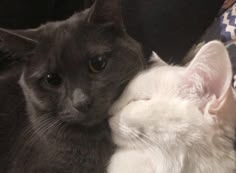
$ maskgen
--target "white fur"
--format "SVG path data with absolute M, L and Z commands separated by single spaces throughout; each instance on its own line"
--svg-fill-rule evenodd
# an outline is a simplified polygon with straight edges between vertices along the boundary
M 164 65 L 154 67 L 138 75 L 128 86 L 121 97 L 113 106 L 110 112 L 113 116 L 110 121 L 110 125 L 112 130 L 113 140 L 118 148 L 112 158 L 108 169 L 108 173 L 235 173 L 236 169 L 236 163 L 235 152 L 233 148 L 234 130 L 236 123 L 236 99 L 230 86 L 232 75 L 231 66 L 228 55 L 224 47 L 221 43 L 214 41 L 203 47 L 193 60 L 188 67 L 180 67 Z

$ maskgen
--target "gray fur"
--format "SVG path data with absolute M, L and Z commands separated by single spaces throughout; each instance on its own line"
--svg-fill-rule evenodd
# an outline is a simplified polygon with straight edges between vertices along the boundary
M 129 80 L 144 68 L 144 59 L 140 45 L 130 37 L 125 32 L 121 21 L 121 17 L 118 0 L 106 1 L 98 0 L 96 5 L 91 9 L 74 15 L 67 20 L 59 22 L 49 23 L 33 30 L 14 31 L 0 30 L 1 46 L 0 50 L 8 56 L 0 56 L 0 63 L 5 64 L 0 72 L 9 76 L 0 80 L 0 126 L 1 130 L 0 135 L 0 172 L 17 173 L 103 173 L 114 148 L 110 136 L 110 130 L 107 122 L 108 116 L 108 110 L 111 105 L 121 93 Z M 91 73 L 88 68 L 89 59 L 103 54 L 108 53 L 109 58 L 107 66 L 101 73 Z M 44 84 L 44 77 L 49 73 L 59 73 L 63 79 L 63 83 L 60 87 L 53 89 Z M 98 9 L 106 7 L 118 13 L 103 13 L 103 16 L 97 16 Z M 17 84 L 20 77 L 20 85 Z

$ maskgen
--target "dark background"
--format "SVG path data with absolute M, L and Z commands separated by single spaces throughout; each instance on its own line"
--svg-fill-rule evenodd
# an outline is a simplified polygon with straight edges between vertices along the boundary
M 128 33 L 144 45 L 147 55 L 151 50 L 155 50 L 165 60 L 172 63 L 179 63 L 186 53 L 191 47 L 200 37 L 208 26 L 212 23 L 224 1 L 225 0 L 122 0 L 123 12 L 124 18 Z M 93 0 L 0 0 L 0 27 L 13 29 L 26 28 L 33 28 L 39 26 L 39 25 L 48 21 L 62 20 L 68 17 L 77 11 L 80 11 L 90 6 Z

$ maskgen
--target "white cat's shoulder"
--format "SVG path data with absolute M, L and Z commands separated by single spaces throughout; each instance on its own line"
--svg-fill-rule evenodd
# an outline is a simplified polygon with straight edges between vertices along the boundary
M 149 156 L 145 157 L 145 153 L 140 150 L 125 150 L 121 149 L 117 151 L 116 152 L 111 159 L 110 163 L 111 163 L 108 168 L 108 173 L 121 173 L 121 169 L 122 171 L 122 173 L 132 173 L 130 172 L 137 173 L 155 173 L 155 169 L 153 168 L 152 170 L 152 166 L 153 166 L 148 157 Z

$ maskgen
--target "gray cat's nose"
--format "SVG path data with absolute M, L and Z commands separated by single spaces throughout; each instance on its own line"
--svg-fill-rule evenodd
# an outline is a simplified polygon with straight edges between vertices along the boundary
M 91 103 L 91 101 L 89 97 L 80 89 L 75 89 L 72 96 L 72 101 L 73 107 L 77 109 L 78 111 L 83 112 L 87 112 L 89 110 Z

